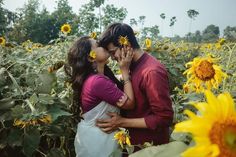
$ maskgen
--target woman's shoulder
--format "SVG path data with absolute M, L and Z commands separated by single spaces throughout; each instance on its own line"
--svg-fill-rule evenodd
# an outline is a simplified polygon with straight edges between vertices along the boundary
M 92 74 L 94 75 L 91 75 L 87 78 L 90 80 L 94 80 L 92 81 L 97 80 L 108 80 L 110 79 L 106 76 L 102 74 Z
M 92 74 L 94 75 L 90 75 L 86 81 L 88 83 L 93 84 L 93 86 L 96 85 L 94 86 L 98 85 L 102 85 L 110 82 L 112 81 L 106 76 L 102 74 Z

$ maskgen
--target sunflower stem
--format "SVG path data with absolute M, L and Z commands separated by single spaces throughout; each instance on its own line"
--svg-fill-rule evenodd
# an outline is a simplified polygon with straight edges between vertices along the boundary
M 27 104 L 30 108 L 32 113 L 35 113 L 36 110 L 33 106 L 31 102 L 27 99 L 28 100 L 25 100 Z
M 232 55 L 236 46 L 236 45 L 235 43 L 232 49 L 228 46 L 227 46 L 230 50 L 229 56 L 226 66 L 226 73 L 229 69 L 230 61 L 231 61 Z M 223 86 L 223 91 L 225 91 L 226 85 L 226 79 L 224 79 Z

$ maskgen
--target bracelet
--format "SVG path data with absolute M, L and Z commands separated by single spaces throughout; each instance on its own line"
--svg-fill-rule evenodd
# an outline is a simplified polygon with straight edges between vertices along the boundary
M 130 82 L 130 79 L 126 79 L 123 84 L 125 85 L 126 84 Z

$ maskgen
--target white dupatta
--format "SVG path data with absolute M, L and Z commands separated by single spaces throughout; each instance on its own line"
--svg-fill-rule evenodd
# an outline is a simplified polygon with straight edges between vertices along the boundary
M 114 134 L 115 132 L 109 134 L 105 133 L 96 126 L 96 120 L 99 119 L 105 119 L 110 117 L 106 114 L 109 112 L 119 112 L 118 108 L 107 103 L 103 101 L 102 102 L 92 109 L 84 114 L 83 115 L 84 120 L 83 120 L 78 124 L 77 131 L 74 143 L 75 147 L 76 157 L 107 157 L 114 151 L 118 148 L 118 144 L 117 143 L 114 139 Z

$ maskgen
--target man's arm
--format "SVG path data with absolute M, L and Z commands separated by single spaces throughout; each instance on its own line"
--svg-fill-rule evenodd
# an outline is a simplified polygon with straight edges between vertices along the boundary
M 148 115 L 144 117 L 147 127 L 154 130 L 159 127 L 167 127 L 171 125 L 173 118 L 173 112 L 172 105 L 169 93 L 169 86 L 167 73 L 163 66 L 158 69 L 152 70 L 147 72 L 144 77 L 145 82 L 143 87 L 145 92 L 148 99 L 148 102 L 151 109 L 151 113 Z
M 102 131 L 109 133 L 113 132 L 113 131 L 118 129 L 118 127 L 131 128 L 147 128 L 147 126 L 145 122 L 144 118 L 127 118 L 121 117 L 119 114 L 111 112 L 107 114 L 112 118 L 106 119 L 101 119 L 97 120 L 97 121 L 96 125 L 101 128 Z

